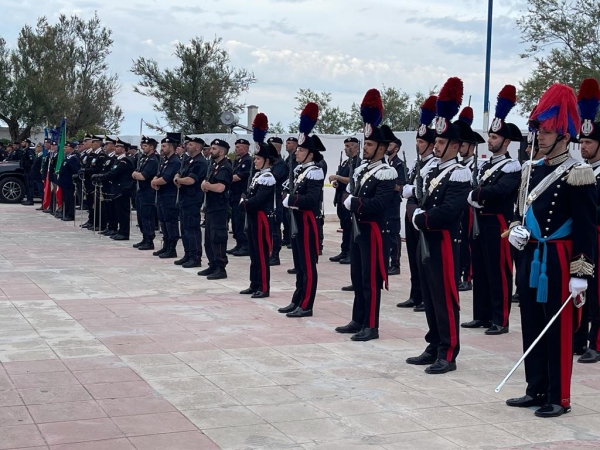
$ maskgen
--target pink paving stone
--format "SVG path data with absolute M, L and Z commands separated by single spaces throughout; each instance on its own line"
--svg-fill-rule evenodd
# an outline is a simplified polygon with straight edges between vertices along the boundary
M 28 407 L 29 411 L 36 423 L 60 422 L 102 418 L 107 416 L 100 406 L 95 401 L 86 401 L 82 402 L 55 403 L 42 405 L 31 405 Z
M 25 406 L 12 406 L 10 407 L 0 407 L 0 427 L 8 426 L 12 426 L 26 424 L 32 424 L 33 422 Z M 0 437 L 1 440 L 1 434 Z
M 114 382 L 137 381 L 141 381 L 140 377 L 137 375 L 129 368 L 124 367 L 122 368 L 98 369 L 83 371 L 74 371 L 73 374 L 82 384 L 109 383 Z
M 135 448 L 125 437 L 120 439 L 114 439 L 98 441 L 83 442 L 79 443 L 56 445 L 51 447 L 51 450 L 135 450 Z
M 0 427 L 0 449 L 3 450 L 13 449 L 25 447 L 30 447 L 43 446 L 46 444 L 35 425 L 21 425 L 17 426 Z
M 5 370 L 10 374 L 42 373 L 53 372 L 61 372 L 68 371 L 67 367 L 59 360 L 40 360 L 34 361 L 11 362 L 3 363 Z
M 219 448 L 216 444 L 201 432 L 196 431 L 192 432 L 175 433 L 147 436 L 135 437 L 131 437 L 130 440 L 135 446 L 137 450 L 218 450 Z
M 18 391 L 26 405 L 41 404 L 67 402 L 92 400 L 86 389 L 80 385 L 76 386 L 67 386 L 47 387 L 37 388 L 19 389 Z
M 184 416 L 178 412 L 165 413 L 149 414 L 129 416 L 113 417 L 114 423 L 124 432 L 126 436 L 140 436 L 154 434 L 173 433 L 187 431 L 193 431 L 198 429 Z
M 84 386 L 92 395 L 96 399 L 124 398 L 133 397 L 142 397 L 155 394 L 153 390 L 145 381 L 134 381 L 132 382 L 123 382 L 109 383 L 91 384 Z
M 98 400 L 98 403 L 107 414 L 112 417 L 146 414 L 170 412 L 176 411 L 176 409 L 167 401 L 161 398 L 155 397 L 134 397 L 136 398 Z
M 123 437 L 122 433 L 114 423 L 109 419 L 105 418 L 103 419 L 82 420 L 42 424 L 38 425 L 42 435 L 50 445 L 109 439 Z
M 107 356 L 103 357 L 95 357 L 81 358 L 65 359 L 64 362 L 69 369 L 73 371 L 78 371 L 99 369 L 108 368 L 114 368 L 125 365 L 121 359 L 115 356 Z
M 115 336 L 105 337 L 100 339 L 104 345 L 108 346 L 127 345 L 134 344 L 138 344 L 153 343 L 152 339 L 142 334 L 137 333 L 135 334 L 131 334 L 119 336 Z
M 39 387 L 54 386 L 77 385 L 79 384 L 78 380 L 69 372 L 50 372 L 48 373 L 42 373 L 20 374 L 11 375 L 11 378 L 16 388 L 26 388 Z
M 106 345 L 107 348 L 117 355 L 126 355 L 149 354 L 154 354 L 163 353 L 164 349 L 156 343 L 150 342 L 151 343 L 128 344 L 114 344 Z
M 18 393 L 15 389 L 7 389 L 5 390 L 0 390 L 0 407 L 9 406 L 15 406 L 22 405 L 23 403 Z

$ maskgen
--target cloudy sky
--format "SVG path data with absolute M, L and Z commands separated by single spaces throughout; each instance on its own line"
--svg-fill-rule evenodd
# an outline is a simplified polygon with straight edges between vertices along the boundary
M 482 127 L 487 3 L 482 0 L 372 0 L 368 2 L 353 0 L 143 0 L 44 0 L 4 0 L 2 9 L 4 20 L 0 33 L 11 46 L 15 43 L 20 28 L 25 24 L 34 25 L 38 16 L 46 15 L 52 23 L 60 13 L 88 18 L 96 11 L 105 25 L 112 29 L 114 41 L 113 51 L 109 58 L 111 69 L 119 75 L 122 89 L 117 99 L 125 114 L 121 134 L 139 134 L 140 119 L 153 123 L 160 114 L 152 110 L 151 100 L 133 92 L 137 79 L 130 71 L 133 59 L 142 56 L 156 59 L 162 67 L 176 65 L 173 55 L 175 42 L 186 42 L 194 36 L 221 37 L 234 66 L 254 71 L 257 81 L 242 100 L 247 104 L 255 104 L 274 122 L 280 121 L 286 125 L 294 120 L 295 93 L 300 88 L 332 92 L 334 104 L 348 110 L 353 102 L 360 102 L 365 91 L 371 87 L 392 86 L 411 94 L 441 86 L 449 76 L 460 76 L 465 84 L 465 97 L 472 96 L 476 128 Z M 494 0 L 494 8 L 491 88 L 492 112 L 497 93 L 505 83 L 517 84 L 532 72 L 532 63 L 518 57 L 523 48 L 514 20 L 523 14 L 527 0 Z M 511 118 L 522 126 L 525 122 L 515 110 Z

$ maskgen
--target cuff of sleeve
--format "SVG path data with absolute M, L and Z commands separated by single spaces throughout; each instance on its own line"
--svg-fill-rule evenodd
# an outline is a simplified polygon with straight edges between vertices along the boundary
M 350 211 L 353 212 L 358 212 L 358 210 L 360 207 L 361 201 L 360 197 L 354 197 L 351 199 L 350 206 Z
M 417 216 L 414 220 L 414 221 L 418 228 L 423 230 L 427 229 L 427 216 L 425 212 L 422 213 L 417 215 Z
M 471 198 L 479 203 L 481 203 L 483 200 L 481 196 L 482 190 L 481 186 L 474 191 L 472 196 Z
M 573 276 L 583 278 L 592 277 L 594 274 L 594 265 L 589 258 L 582 254 L 579 255 L 579 256 L 573 259 L 570 264 L 570 274 Z
M 199 180 L 198 176 L 196 174 L 192 173 L 191 173 L 187 175 L 189 177 L 193 179 L 194 179 L 195 182 L 198 182 Z

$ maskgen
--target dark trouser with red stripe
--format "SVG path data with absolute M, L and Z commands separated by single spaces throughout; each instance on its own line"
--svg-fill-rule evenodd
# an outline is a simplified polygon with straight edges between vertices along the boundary
M 596 256 L 596 262 L 594 272 L 595 278 L 589 282 L 589 286 L 586 294 L 589 316 L 589 320 L 591 325 L 588 337 L 589 342 L 588 347 L 589 348 L 600 352 L 600 273 L 599 269 L 600 263 L 600 227 L 598 227 L 598 246 Z
M 502 215 L 490 215 L 478 214 L 480 233 L 477 238 L 471 240 L 471 248 L 473 264 L 473 320 L 490 321 L 494 324 L 506 327 L 509 323 L 513 279 L 512 272 L 513 265 L 511 256 L 510 245 L 507 239 L 501 237 L 501 233 L 507 229 L 506 221 Z
M 118 234 L 129 237 L 130 233 L 131 207 L 131 189 L 125 189 L 122 193 L 114 198 L 112 205 L 113 210 L 118 228 Z
M 195 204 L 184 205 L 180 204 L 180 219 L 181 237 L 185 253 L 188 258 L 192 260 L 200 260 L 202 257 L 202 236 L 200 224 L 200 211 L 201 205 L 199 203 Z
M 387 287 L 387 269 L 389 261 L 389 243 L 387 233 L 383 233 L 376 222 L 361 222 L 359 226 L 361 233 L 359 237 L 351 243 L 350 252 L 352 262 L 351 269 L 351 280 L 354 287 L 354 298 L 352 320 L 366 328 L 379 328 L 379 315 L 381 296 L 381 290 L 383 286 Z
M 573 358 L 572 348 L 574 315 L 575 306 L 565 308 L 553 324 L 525 360 L 525 372 L 527 384 L 526 394 L 534 397 L 539 394 L 547 394 L 549 403 L 570 407 L 570 389 Z M 536 297 L 537 290 L 529 287 L 530 269 L 537 243 L 530 241 L 520 256 L 517 277 L 517 283 L 519 287 L 523 346 L 524 351 L 529 348 L 551 318 L 555 315 L 569 295 L 571 241 L 549 241 L 547 248 L 548 253 L 547 258 L 548 294 L 547 303 L 538 303 Z
M 350 250 L 350 246 L 352 230 L 352 224 L 351 213 L 344 206 L 341 202 L 336 205 L 336 211 L 340 222 L 340 226 L 342 229 L 341 254 L 349 254 Z
M 460 260 L 460 278 L 466 282 L 472 280 L 472 241 L 473 208 L 468 207 L 463 214 L 461 221 L 461 227 Z
M 388 220 L 387 222 L 389 235 L 390 249 L 390 267 L 400 267 L 401 247 L 401 238 L 400 234 L 401 228 L 401 224 L 399 214 L 398 216 Z
M 419 264 L 421 287 L 429 331 L 424 338 L 428 344 L 426 352 L 437 357 L 451 362 L 455 361 L 460 349 L 459 336 L 459 300 L 457 286 L 457 282 L 459 274 L 458 262 L 459 254 L 458 232 L 454 233 L 445 230 L 425 232 L 425 236 L 429 244 L 430 258 L 425 265 L 420 263 L 421 259 L 420 248 L 417 249 L 417 256 Z
M 270 292 L 270 270 L 269 259 L 272 246 L 269 220 L 263 211 L 258 212 L 247 212 L 248 222 L 248 228 L 247 232 L 248 238 L 248 245 L 250 257 L 250 288 L 255 291 Z
M 415 305 L 422 305 L 422 296 L 420 283 L 419 268 L 420 263 L 417 260 L 417 251 L 419 235 L 418 231 L 414 227 L 408 218 L 408 215 L 405 215 L 405 238 L 410 271 L 410 293 L 409 298 L 411 298 L 415 301 Z
M 205 214 L 205 250 L 209 263 L 210 268 L 226 270 L 224 269 L 228 263 L 228 259 L 226 254 L 228 234 L 227 226 L 228 210 L 221 210 L 217 211 L 210 211 Z
M 296 237 L 291 239 L 294 261 L 294 266 L 297 270 L 296 279 L 296 289 L 291 300 L 297 306 L 305 310 L 312 310 L 316 295 L 318 278 L 317 269 L 317 265 L 319 252 L 319 233 L 316 219 L 312 211 L 304 211 L 292 210 L 296 220 L 298 231 Z

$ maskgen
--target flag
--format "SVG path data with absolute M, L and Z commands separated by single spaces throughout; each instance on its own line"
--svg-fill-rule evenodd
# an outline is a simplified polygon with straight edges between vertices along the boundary
M 61 167 L 64 160 L 64 149 L 66 142 L 66 118 L 63 118 L 60 125 L 59 131 L 60 135 L 59 139 L 57 159 L 55 170 L 55 174 L 59 172 Z

